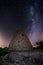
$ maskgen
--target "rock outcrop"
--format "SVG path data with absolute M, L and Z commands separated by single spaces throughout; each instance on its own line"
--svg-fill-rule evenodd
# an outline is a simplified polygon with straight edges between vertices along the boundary
M 37 50 L 39 51 L 35 50 L 34 51 L 26 52 L 9 52 L 6 56 L 2 57 L 2 65 L 43 65 L 43 50 Z

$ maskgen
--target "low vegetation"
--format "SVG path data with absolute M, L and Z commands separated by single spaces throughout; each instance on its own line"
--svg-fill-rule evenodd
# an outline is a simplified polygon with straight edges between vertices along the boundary
M 7 54 L 8 53 L 8 49 L 6 47 L 4 48 L 0 48 L 0 56 L 3 56 Z

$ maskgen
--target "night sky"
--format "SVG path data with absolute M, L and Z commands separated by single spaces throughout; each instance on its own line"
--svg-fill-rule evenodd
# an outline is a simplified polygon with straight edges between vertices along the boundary
M 0 46 L 3 47 L 8 46 L 8 45 L 10 42 L 14 33 L 17 29 L 21 29 L 25 30 L 26 33 L 32 44 L 33 45 L 37 42 L 41 40 L 43 40 L 43 1 L 41 0 L 27 0 L 29 1 L 23 0 L 1 0 L 0 3 Z

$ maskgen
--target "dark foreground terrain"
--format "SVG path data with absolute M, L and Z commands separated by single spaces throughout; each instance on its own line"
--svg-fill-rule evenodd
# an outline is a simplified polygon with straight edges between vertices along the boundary
M 38 50 L 34 49 L 36 50 L 28 51 L 22 51 L 24 52 L 20 51 L 19 52 L 15 51 L 17 52 L 11 51 L 6 54 L 7 55 L 1 56 L 0 57 L 0 65 L 43 65 L 43 49 L 39 50 L 41 49 Z

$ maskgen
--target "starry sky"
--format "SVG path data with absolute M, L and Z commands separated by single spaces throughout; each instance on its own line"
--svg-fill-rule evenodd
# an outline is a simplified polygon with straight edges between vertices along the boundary
M 28 1 L 24 0 L 1 0 L 0 3 L 0 47 L 3 47 L 8 46 L 11 40 L 14 33 L 17 29 L 21 29 L 25 30 L 26 33 L 32 44 L 33 45 L 35 45 L 35 43 L 41 40 L 43 40 L 43 1 L 41 0 L 26 0 Z

